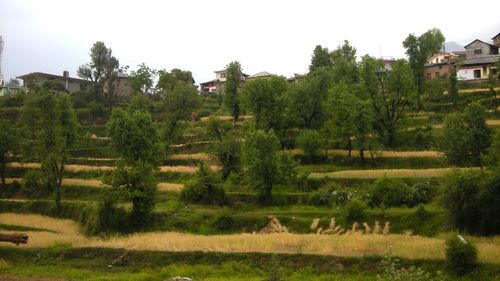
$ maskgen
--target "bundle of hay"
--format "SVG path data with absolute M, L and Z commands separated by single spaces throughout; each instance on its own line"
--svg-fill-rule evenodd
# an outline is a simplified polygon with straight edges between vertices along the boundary
M 287 233 L 289 232 L 287 228 L 285 226 L 281 225 L 280 221 L 274 216 L 269 216 L 268 219 L 269 219 L 267 225 L 259 231 L 259 234 L 281 233 Z

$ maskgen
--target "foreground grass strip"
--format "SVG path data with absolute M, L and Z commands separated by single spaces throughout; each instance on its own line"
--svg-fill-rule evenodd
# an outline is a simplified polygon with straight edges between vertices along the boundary
M 328 178 L 339 179 L 372 179 L 379 178 L 385 176 L 395 178 L 426 178 L 441 177 L 448 173 L 452 172 L 456 168 L 432 168 L 430 169 L 382 169 L 360 170 L 351 170 L 341 171 L 322 173 L 311 173 L 309 178 L 318 179 L 328 177 Z M 480 168 L 460 168 L 457 170 L 467 170 L 478 169 Z
M 115 168 L 112 166 L 103 166 L 81 165 L 65 165 L 65 170 L 74 172 L 85 171 L 110 171 Z M 160 166 L 160 172 L 169 172 L 184 173 L 193 174 L 198 170 L 198 166 Z M 39 169 L 42 166 L 38 163 L 26 163 L 12 162 L 7 164 L 8 167 L 15 168 Z M 221 168 L 216 165 L 210 165 L 211 169 L 217 171 Z
M 58 243 L 71 243 L 73 247 L 121 248 L 133 250 L 171 251 L 176 252 L 199 251 L 205 252 L 244 253 L 254 252 L 267 253 L 294 253 L 328 255 L 347 257 L 354 257 L 386 254 L 388 248 L 392 247 L 394 255 L 409 259 L 444 259 L 444 239 L 415 236 L 409 236 L 392 234 L 386 235 L 364 235 L 360 234 L 340 235 L 295 234 L 287 233 L 261 235 L 255 234 L 240 234 L 207 236 L 182 233 L 166 232 L 139 233 L 126 236 L 118 236 L 107 239 L 85 237 L 78 232 L 78 226 L 75 222 L 36 215 L 9 214 L 0 214 L 0 223 L 7 224 L 43 228 L 59 232 L 58 234 L 43 232 L 27 232 L 31 241 L 22 248 L 37 248 L 53 246 Z M 472 238 L 479 249 L 479 261 L 500 264 L 500 237 L 491 237 L 489 238 Z

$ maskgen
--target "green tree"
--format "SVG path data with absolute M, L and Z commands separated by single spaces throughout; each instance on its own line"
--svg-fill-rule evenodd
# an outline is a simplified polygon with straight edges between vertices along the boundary
M 331 83 L 329 72 L 325 69 L 318 69 L 313 73 L 308 75 L 303 79 L 291 87 L 290 94 L 290 108 L 293 115 L 301 127 L 304 127 L 309 129 L 318 128 L 322 125 L 325 117 L 325 112 L 324 103 L 327 97 L 328 89 Z
M 488 166 L 493 167 L 500 168 L 500 130 L 496 130 L 496 131 L 492 138 L 491 142 L 491 146 L 489 147 L 487 155 L 483 158 L 485 158 L 485 162 Z
M 320 149 L 324 147 L 324 142 L 323 138 L 319 132 L 315 130 L 304 130 L 297 136 L 296 141 L 297 146 L 303 150 L 305 156 L 311 164 L 317 160 L 320 153 Z
M 110 111 L 117 100 L 117 79 L 120 66 L 117 58 L 113 56 L 111 48 L 107 48 L 104 42 L 98 41 L 93 44 L 93 45 L 90 51 L 91 62 L 79 67 L 76 74 L 80 77 L 91 81 L 93 85 L 92 90 L 96 98 L 103 98 Z
M 209 152 L 217 161 L 221 165 L 222 179 L 226 179 L 231 173 L 240 171 L 241 167 L 241 142 L 237 136 L 230 133 L 230 125 L 213 117 L 210 117 L 206 125 L 206 134 L 213 141 L 211 146 Z
M 193 77 L 191 72 L 175 68 L 170 71 L 162 70 L 158 71 L 158 81 L 156 86 L 157 90 L 162 91 L 173 91 L 179 82 L 184 82 L 184 84 L 193 85 L 194 81 Z
M 309 73 L 311 73 L 320 68 L 326 67 L 330 67 L 332 65 L 331 58 L 328 48 L 323 48 L 321 45 L 317 45 L 314 50 L 312 55 L 310 67 L 309 65 Z
M 166 140 L 170 142 L 174 141 L 180 134 L 180 122 L 184 120 L 190 120 L 193 112 L 198 108 L 200 101 L 196 89 L 191 82 L 184 81 L 184 79 L 178 80 L 174 83 L 171 81 L 167 83 L 165 78 L 162 82 L 161 92 L 159 92 L 160 98 L 157 110 L 161 112 L 161 117 L 165 125 L 164 132 Z M 164 77 L 171 76 L 164 73 L 160 76 L 160 81 Z
M 449 77 L 448 90 L 448 95 L 456 108 L 457 106 L 459 94 L 458 96 L 458 85 L 457 70 L 458 66 L 456 64 L 452 67 L 451 72 Z
M 490 70 L 490 72 L 488 76 L 488 87 L 494 99 L 494 101 L 493 105 L 496 111 L 498 106 L 497 95 L 495 88 L 497 84 L 497 76 L 496 78 Z
M 362 62 L 362 75 L 364 88 L 369 94 L 378 131 L 385 144 L 389 146 L 394 146 L 399 123 L 401 122 L 409 103 L 409 99 L 414 95 L 415 91 L 411 70 L 408 64 L 405 60 L 398 60 L 392 67 L 392 71 L 384 71 L 383 66 L 380 61 L 372 57 L 364 56 Z
M 127 198 L 132 201 L 133 206 L 132 213 L 132 223 L 138 226 L 149 216 L 153 209 L 156 189 L 156 181 L 154 173 L 163 157 L 164 146 L 160 139 L 158 129 L 148 112 L 140 111 L 129 113 L 122 109 L 118 108 L 113 110 L 112 114 L 107 124 L 108 135 L 111 137 L 111 145 L 114 150 L 119 153 L 120 159 L 115 170 L 107 180 L 109 184 L 118 189 L 123 191 Z
M 288 81 L 283 77 L 273 77 L 269 78 L 252 79 L 246 82 L 241 91 L 242 103 L 247 110 L 253 114 L 257 130 L 260 129 L 267 131 L 271 129 L 275 130 L 277 132 L 285 126 L 286 121 L 287 94 L 288 90 Z
M 5 188 L 5 176 L 7 160 L 14 150 L 18 141 L 17 137 L 17 133 L 12 125 L 2 120 L 0 123 L 0 171 L 1 177 L 2 187 Z
M 444 122 L 442 144 L 441 142 L 442 149 L 450 163 L 462 166 L 469 165 L 482 166 L 482 158 L 490 144 L 491 133 L 491 129 L 487 126 L 485 118 L 486 113 L 484 107 L 477 103 L 472 103 L 466 107 L 463 113 L 456 113 L 448 116 Z
M 350 84 L 357 83 L 359 80 L 359 74 L 358 65 L 356 61 L 356 49 L 350 45 L 346 39 L 342 46 L 338 46 L 336 50 L 335 50 L 330 53 L 332 64 L 332 72 L 333 78 L 336 83 L 342 82 Z
M 272 190 L 274 185 L 278 183 L 283 179 L 289 181 L 289 178 L 285 178 L 287 174 L 290 175 L 291 171 L 284 171 L 283 167 L 293 167 L 289 163 L 285 165 L 280 164 L 280 160 L 286 159 L 287 161 L 291 159 L 283 156 L 280 152 L 280 143 L 273 130 L 267 131 L 258 130 L 248 133 L 242 147 L 242 161 L 245 175 L 250 183 L 259 193 L 259 200 L 264 203 L 270 203 L 272 200 Z
M 237 121 L 240 115 L 241 111 L 240 106 L 240 102 L 238 92 L 242 77 L 242 69 L 240 63 L 237 61 L 233 61 L 227 65 L 225 69 L 226 73 L 226 81 L 224 85 L 224 104 L 229 110 L 233 119 L 233 124 Z
M 56 207 L 58 214 L 61 210 L 61 187 L 66 163 L 70 148 L 75 144 L 78 126 L 76 115 L 73 109 L 70 97 L 66 95 L 54 95 L 45 90 L 40 90 L 29 96 L 24 105 L 22 111 L 21 122 L 23 129 L 23 156 L 29 159 L 35 159 L 41 161 L 41 170 L 43 175 L 46 179 L 48 189 L 54 191 Z
M 158 73 L 156 70 L 149 68 L 145 63 L 141 63 L 136 71 L 132 71 L 131 74 L 132 79 L 130 80 L 130 84 L 132 88 L 134 93 L 152 94 L 154 84 L 154 80 Z
M 207 167 L 201 162 L 198 170 L 194 177 L 194 179 L 187 183 L 185 188 L 182 189 L 180 196 L 181 200 L 191 203 L 206 204 L 223 205 L 225 200 L 225 190 L 219 185 L 220 181 L 214 173 Z
M 418 37 L 411 33 L 403 42 L 403 45 L 409 58 L 409 63 L 413 72 L 415 85 L 417 89 L 416 102 L 416 109 L 421 110 L 421 104 L 420 99 L 425 90 L 425 65 L 429 57 L 442 49 L 445 39 L 442 33 L 439 29 L 434 28 L 429 30 Z

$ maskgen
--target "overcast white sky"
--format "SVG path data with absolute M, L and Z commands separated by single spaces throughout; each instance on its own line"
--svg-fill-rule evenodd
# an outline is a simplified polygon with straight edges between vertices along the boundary
M 296 73 L 303 73 L 307 71 L 313 49 L 318 44 L 333 50 L 346 39 L 358 49 L 358 55 L 405 57 L 402 42 L 409 33 L 420 34 L 433 27 L 440 28 L 448 41 L 454 41 L 464 45 L 477 38 L 490 42 L 490 38 L 500 32 L 500 0 L 483 1 L 476 7 L 472 2 L 458 1 L 354 1 L 298 0 L 256 0 L 246 1 L 230 0 L 122 1 L 86 0 L 77 1 L 49 0 L 0 0 L 0 32 L 5 42 L 2 63 L 2 69 L 6 80 L 26 73 L 38 71 L 62 75 L 62 70 L 69 70 L 74 77 L 78 66 L 89 61 L 89 50 L 94 42 L 102 41 L 113 50 L 121 65 L 129 65 L 132 71 L 142 62 L 155 69 L 166 69 L 179 68 L 192 71 L 197 83 L 213 79 L 213 71 L 222 69 L 232 60 L 239 60 L 245 73 L 250 74 L 265 71 L 289 77 Z

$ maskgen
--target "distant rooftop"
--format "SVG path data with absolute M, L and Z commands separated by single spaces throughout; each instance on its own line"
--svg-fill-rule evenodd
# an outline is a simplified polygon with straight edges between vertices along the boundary
M 266 77 L 274 75 L 266 71 L 262 71 L 262 72 L 257 73 L 248 77 L 249 78 L 253 78 Z

